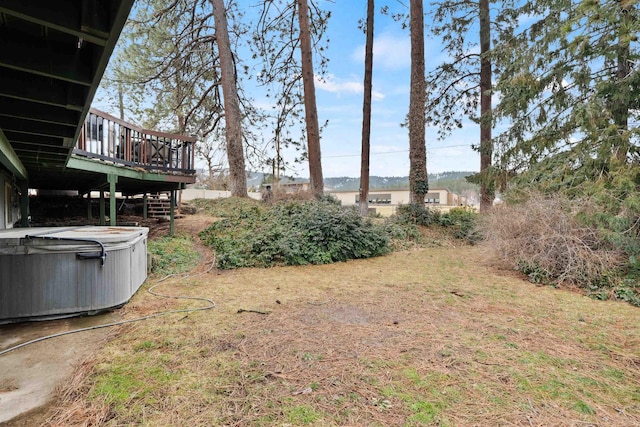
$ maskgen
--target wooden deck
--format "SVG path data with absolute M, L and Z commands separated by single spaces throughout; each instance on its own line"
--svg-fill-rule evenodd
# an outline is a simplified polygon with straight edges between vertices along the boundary
M 141 128 L 95 109 L 91 109 L 86 119 L 73 154 L 80 156 L 96 159 L 134 168 L 142 168 L 147 171 L 168 174 L 195 175 L 194 159 L 196 138 L 188 136 L 165 133 Z

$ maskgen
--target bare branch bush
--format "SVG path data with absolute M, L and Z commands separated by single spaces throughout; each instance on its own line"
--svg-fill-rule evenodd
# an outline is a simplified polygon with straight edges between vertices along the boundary
M 309 200 L 313 200 L 313 193 L 309 190 L 299 189 L 293 190 L 287 190 L 277 185 L 273 190 L 273 198 L 274 202 L 287 201 L 291 201 L 293 200 L 298 201 Z
M 587 199 L 570 199 L 561 195 L 545 196 L 539 193 L 529 193 L 526 200 L 517 204 L 504 204 L 497 206 L 482 219 L 480 226 L 483 230 L 487 245 L 499 261 L 528 275 L 532 281 L 564 283 L 587 287 L 600 283 L 622 264 L 623 254 L 608 243 L 596 228 L 583 224 L 579 219 L 579 213 L 590 210 L 593 203 Z

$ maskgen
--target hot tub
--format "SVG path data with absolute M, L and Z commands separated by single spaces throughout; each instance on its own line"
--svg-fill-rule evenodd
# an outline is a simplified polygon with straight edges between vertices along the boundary
M 148 229 L 144 227 L 109 227 L 89 226 L 85 227 L 58 227 L 0 230 L 0 323 L 88 314 L 119 306 L 127 302 L 145 280 L 147 273 L 147 239 Z

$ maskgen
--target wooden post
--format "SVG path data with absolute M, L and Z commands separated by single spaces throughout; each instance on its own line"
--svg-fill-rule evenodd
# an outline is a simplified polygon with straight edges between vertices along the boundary
M 91 191 L 90 189 L 87 193 L 87 219 L 90 220 L 92 219 L 92 210 L 91 201 L 92 203 L 91 195 Z
M 148 217 L 148 195 L 149 194 L 145 193 L 143 195 L 143 219 L 147 219 Z
M 174 236 L 175 226 L 175 206 L 176 194 L 176 190 L 171 190 L 170 195 L 170 231 L 169 235 L 172 237 Z
M 110 226 L 116 226 L 116 217 L 117 209 L 115 196 L 116 190 L 116 184 L 118 180 L 118 175 L 109 174 L 108 176 L 110 199 L 110 212 L 109 216 L 110 220 Z
M 100 225 L 102 226 L 106 225 L 105 210 L 105 195 L 103 190 L 100 190 L 99 208 L 100 214 Z

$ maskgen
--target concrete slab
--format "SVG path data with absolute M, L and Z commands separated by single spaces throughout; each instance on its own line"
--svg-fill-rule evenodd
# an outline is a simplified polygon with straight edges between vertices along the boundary
M 0 356 L 0 424 L 10 426 L 12 422 L 4 424 L 10 420 L 17 420 L 19 416 L 49 403 L 54 395 L 55 389 L 72 375 L 74 368 L 100 347 L 109 332 L 109 327 L 53 338 L 23 347 Z M 115 313 L 106 313 L 96 316 L 4 325 L 0 325 L 0 351 L 40 337 L 81 328 L 118 321 L 120 317 Z

